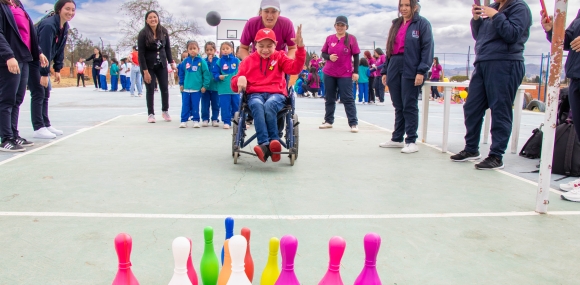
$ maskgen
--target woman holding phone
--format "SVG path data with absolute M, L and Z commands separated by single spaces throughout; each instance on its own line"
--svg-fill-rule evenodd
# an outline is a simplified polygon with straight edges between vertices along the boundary
M 473 37 L 476 41 L 475 49 L 476 53 L 474 64 L 475 68 L 469 86 L 469 99 L 464 106 L 464 117 L 466 129 L 465 142 L 465 149 L 456 155 L 451 156 L 451 160 L 459 162 L 480 159 L 479 144 L 484 114 L 489 107 L 493 117 L 491 129 L 492 143 L 488 157 L 483 161 L 475 165 L 477 170 L 500 169 L 504 167 L 502 159 L 507 147 L 512 128 L 513 112 L 512 108 L 518 88 L 522 81 L 525 72 L 523 52 L 529 36 L 532 16 L 528 5 L 522 0 L 496 0 L 489 6 L 472 5 L 472 13 L 471 28 Z

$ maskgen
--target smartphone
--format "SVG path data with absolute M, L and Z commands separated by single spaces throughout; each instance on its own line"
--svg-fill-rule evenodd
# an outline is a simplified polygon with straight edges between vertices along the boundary
M 547 11 L 544 0 L 540 0 L 541 5 L 542 9 L 547 16 L 548 14 Z M 550 23 L 550 20 L 549 15 L 547 18 L 547 23 Z
M 481 1 L 479 0 L 474 0 L 475 5 L 480 6 L 481 6 Z M 481 14 L 482 13 L 481 10 L 483 9 L 476 9 L 476 10 L 480 11 L 476 13 L 478 14 Z

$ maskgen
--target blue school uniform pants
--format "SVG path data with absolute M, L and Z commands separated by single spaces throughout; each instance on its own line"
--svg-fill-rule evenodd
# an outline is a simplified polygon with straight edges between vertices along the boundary
M 182 92 L 182 103 L 181 118 L 181 122 L 187 122 L 190 116 L 193 116 L 193 121 L 200 122 L 200 102 L 202 93 L 198 91 L 199 92 Z
M 120 79 L 121 89 L 125 89 L 126 85 L 126 76 L 124 75 L 120 75 Z
M 210 105 L 211 107 L 211 121 L 217 121 L 219 113 L 220 107 L 220 100 L 217 91 L 206 90 L 206 92 L 201 94 L 201 116 L 203 121 L 210 121 Z
M 483 120 L 484 115 L 487 109 L 491 109 L 492 120 L 491 123 L 491 130 L 492 142 L 489 154 L 497 157 L 502 158 L 508 144 L 512 129 L 513 113 L 513 105 L 517 91 L 522 81 L 525 70 L 524 63 L 520 61 L 496 60 L 498 61 L 484 61 L 476 63 L 469 86 L 469 95 L 464 106 L 463 105 L 466 130 L 465 141 L 465 151 L 473 153 L 478 152 Z
M 106 91 L 107 90 L 108 90 L 107 80 L 105 75 L 100 75 L 99 80 L 101 89 Z
M 240 94 L 223 94 L 219 96 L 221 116 L 221 119 L 225 125 L 232 125 L 231 121 L 236 111 L 238 111 L 240 103 Z
M 369 100 L 368 95 L 369 97 L 369 83 L 358 83 L 359 96 L 359 102 L 368 102 Z
M 395 142 L 403 142 L 404 139 L 406 143 L 415 143 L 417 138 L 418 122 L 419 111 L 418 106 L 418 96 L 421 86 L 415 86 L 415 78 L 410 79 L 403 77 L 404 61 L 403 55 L 394 55 L 389 62 L 387 74 L 387 86 L 389 87 L 392 103 L 395 109 L 395 125 L 391 140 Z M 404 138 L 406 133 L 406 138 Z
M 111 91 L 117 91 L 118 89 L 118 76 L 116 75 L 111 75 Z

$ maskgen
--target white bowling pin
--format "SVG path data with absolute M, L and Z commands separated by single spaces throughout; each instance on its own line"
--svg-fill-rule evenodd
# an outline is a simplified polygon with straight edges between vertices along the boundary
M 230 239 L 228 244 L 230 253 L 232 268 L 232 272 L 228 281 L 226 285 L 250 285 L 252 284 L 245 273 L 244 262 L 247 246 L 247 240 L 241 235 L 236 235 L 231 238 Z
M 171 280 L 168 285 L 192 285 L 187 274 L 187 266 L 186 266 L 190 249 L 190 244 L 188 239 L 184 237 L 178 237 L 173 241 L 172 245 L 172 249 L 175 263 L 174 274 Z

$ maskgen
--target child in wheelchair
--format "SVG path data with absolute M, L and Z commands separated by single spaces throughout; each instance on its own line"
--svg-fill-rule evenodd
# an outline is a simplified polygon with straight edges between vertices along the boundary
M 270 29 L 266 28 L 259 30 L 255 38 L 255 43 L 257 50 L 241 62 L 238 74 L 232 78 L 231 87 L 234 92 L 245 92 L 248 106 L 252 114 L 257 135 L 258 145 L 254 147 L 254 152 L 263 163 L 271 156 L 273 162 L 280 161 L 280 154 L 275 154 L 282 151 L 279 134 L 277 114 L 285 106 L 288 95 L 287 91 L 285 74 L 295 75 L 301 72 L 306 60 L 306 55 L 302 35 L 302 28 L 300 24 L 297 31 L 295 41 L 297 48 L 294 59 L 289 58 L 284 51 L 276 51 L 276 34 Z

